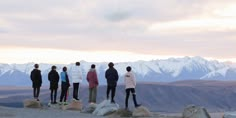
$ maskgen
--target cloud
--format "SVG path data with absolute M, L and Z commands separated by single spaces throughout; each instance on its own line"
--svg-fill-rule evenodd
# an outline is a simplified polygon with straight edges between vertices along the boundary
M 0 1 L 0 37 L 5 40 L 0 40 L 0 46 L 8 46 L 29 47 L 62 49 L 83 50 L 111 50 L 126 51 L 145 54 L 164 55 L 181 55 L 185 56 L 192 55 L 220 57 L 222 56 L 231 57 L 234 55 L 235 36 L 236 28 L 236 19 L 234 14 L 236 3 L 234 0 L 230 0 L 226 2 L 223 0 L 212 1 L 214 0 L 167 0 L 163 1 L 151 0 L 101 0 L 97 1 L 91 0 L 82 1 L 74 0 L 54 0 L 44 1 L 36 0 L 32 1 L 28 0 L 12 0 L 10 1 Z

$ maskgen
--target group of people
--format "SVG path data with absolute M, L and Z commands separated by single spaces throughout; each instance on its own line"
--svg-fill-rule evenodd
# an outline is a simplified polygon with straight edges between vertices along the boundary
M 57 96 L 58 84 L 60 80 L 61 82 L 61 91 L 60 100 L 59 104 L 67 104 L 68 90 L 70 86 L 70 80 L 72 81 L 73 85 L 73 100 L 79 101 L 78 100 L 79 86 L 83 79 L 82 74 L 82 72 L 80 66 L 80 62 L 76 62 L 71 68 L 69 74 L 67 71 L 67 67 L 63 67 L 61 72 L 60 74 L 56 71 L 57 67 L 52 65 L 51 70 L 48 74 L 48 79 L 50 83 L 50 87 L 51 93 L 50 95 L 51 99 L 51 104 L 57 104 Z M 111 100 L 111 103 L 115 103 L 114 96 L 115 98 L 116 88 L 119 77 L 117 70 L 114 67 L 114 65 L 111 61 L 108 65 L 109 68 L 107 69 L 105 73 L 105 77 L 107 81 L 107 86 L 106 97 Z M 128 108 L 128 100 L 131 92 L 133 96 L 133 100 L 135 107 L 139 107 L 141 105 L 137 103 L 135 89 L 136 84 L 136 80 L 133 71 L 132 73 L 132 68 L 129 66 L 126 68 L 127 72 L 124 76 L 124 80 L 126 89 L 126 93 L 125 106 L 127 110 Z M 92 104 L 96 103 L 97 89 L 97 88 L 99 84 L 97 73 L 95 68 L 96 68 L 95 64 L 92 64 L 91 67 L 87 73 L 87 74 L 86 78 L 89 85 L 89 103 Z M 40 88 L 42 84 L 42 77 L 41 72 L 39 69 L 39 65 L 35 63 L 34 68 L 31 72 L 30 77 L 32 81 L 33 92 L 33 96 L 38 102 L 39 100 Z M 111 92 L 111 97 L 110 95 Z

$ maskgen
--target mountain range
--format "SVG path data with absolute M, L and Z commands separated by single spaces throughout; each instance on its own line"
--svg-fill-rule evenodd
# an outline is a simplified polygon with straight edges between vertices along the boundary
M 123 75 L 125 74 L 127 66 L 131 66 L 134 73 L 138 82 L 170 82 L 184 80 L 236 80 L 236 65 L 232 64 L 221 62 L 214 60 L 207 60 L 201 57 L 184 57 L 182 58 L 172 58 L 159 60 L 143 61 L 129 62 L 115 63 L 115 67 L 119 74 L 119 83 L 123 83 Z M 27 63 L 25 64 L 0 64 L 0 85 L 26 86 L 30 86 L 31 82 L 29 76 L 32 70 L 35 63 Z M 84 79 L 83 84 L 87 84 L 86 80 L 85 82 L 86 75 L 91 65 L 95 63 L 97 71 L 100 85 L 104 85 L 106 82 L 105 76 L 105 72 L 108 67 L 108 62 L 93 63 L 91 62 L 81 61 L 81 67 Z M 39 63 L 40 68 L 43 78 L 43 85 L 47 86 L 49 83 L 47 79 L 48 72 L 50 71 L 52 64 Z M 75 64 L 73 63 L 69 64 L 56 64 L 58 72 L 61 72 L 63 66 L 67 67 L 69 73 L 71 66 Z

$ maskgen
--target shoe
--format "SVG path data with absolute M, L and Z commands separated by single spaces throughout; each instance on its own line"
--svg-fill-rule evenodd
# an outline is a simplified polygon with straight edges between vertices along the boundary
M 57 103 L 60 105 L 62 105 L 62 102 Z
M 54 100 L 53 104 L 57 104 L 56 100 L 55 102 Z
M 112 101 L 110 102 L 115 104 L 115 101 L 114 100 L 110 100 Z
M 79 99 L 77 98 L 73 98 L 74 101 L 79 101 Z
M 140 105 L 142 104 L 139 104 L 135 105 L 135 108 L 142 106 Z
M 66 102 L 64 102 L 63 105 L 68 105 L 68 103 Z

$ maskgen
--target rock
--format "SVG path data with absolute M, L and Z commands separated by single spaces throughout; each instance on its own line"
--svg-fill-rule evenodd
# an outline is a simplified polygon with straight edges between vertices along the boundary
M 140 106 L 140 107 L 134 109 L 132 116 L 137 117 L 152 117 L 152 113 L 145 107 L 144 106 Z
M 97 104 L 90 104 L 81 112 L 86 113 L 93 113 L 95 110 L 97 106 Z
M 126 117 L 132 117 L 132 112 L 129 110 L 124 109 L 120 109 L 118 110 L 112 114 L 107 117 L 109 118 L 113 118 Z
M 99 116 L 103 116 L 113 113 L 119 109 L 119 105 L 116 103 L 111 103 L 110 100 L 104 100 L 104 101 L 97 105 L 97 106 L 94 112 L 92 113 L 95 115 Z
M 183 118 L 211 118 L 209 114 L 205 108 L 193 105 L 191 105 L 187 106 L 184 110 L 183 114 Z
M 236 118 L 236 112 L 228 112 L 224 114 L 223 118 Z
M 41 108 L 44 106 L 40 103 L 41 102 L 34 99 L 27 99 L 23 101 L 24 108 Z
M 81 101 L 76 101 L 72 100 L 71 104 L 70 102 L 69 105 L 62 105 L 62 109 L 65 110 L 72 110 L 81 111 L 83 107 L 83 105 Z

